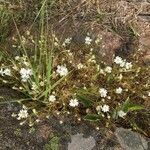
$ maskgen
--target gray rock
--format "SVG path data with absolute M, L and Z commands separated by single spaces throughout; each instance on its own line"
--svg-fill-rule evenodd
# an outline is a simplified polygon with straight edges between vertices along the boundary
M 85 138 L 84 139 L 83 134 L 78 134 L 71 136 L 71 143 L 68 144 L 68 150 L 92 150 L 96 144 L 96 143 L 95 139 L 91 136 L 87 138 Z
M 143 21 L 150 22 L 150 14 L 139 14 L 138 17 L 139 20 Z
M 122 128 L 117 128 L 117 130 L 115 132 L 116 137 L 117 137 L 119 142 L 123 149 L 128 150 L 148 150 L 148 141 L 139 134 L 129 130 Z

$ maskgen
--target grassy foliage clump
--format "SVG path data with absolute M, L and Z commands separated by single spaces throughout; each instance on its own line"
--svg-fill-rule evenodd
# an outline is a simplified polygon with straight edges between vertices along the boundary
M 0 5 L 0 41 L 8 34 L 8 30 L 11 17 L 11 12 L 7 10 L 7 9 L 4 5 Z

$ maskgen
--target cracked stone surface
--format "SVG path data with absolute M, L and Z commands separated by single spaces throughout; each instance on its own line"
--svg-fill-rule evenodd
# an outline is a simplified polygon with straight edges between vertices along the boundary
M 68 150 L 92 150 L 94 147 L 96 142 L 94 138 L 91 136 L 87 138 L 85 138 L 84 139 L 83 134 L 78 134 L 71 136 L 71 143 L 68 144 Z
M 115 133 L 117 137 L 122 148 L 126 150 L 148 150 L 150 147 L 148 147 L 148 142 L 150 142 L 150 140 L 147 140 L 144 138 L 139 134 L 129 130 L 122 128 L 117 128 L 117 129 Z

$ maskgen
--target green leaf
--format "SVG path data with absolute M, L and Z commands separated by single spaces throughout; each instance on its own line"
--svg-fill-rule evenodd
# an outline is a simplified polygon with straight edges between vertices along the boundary
M 143 109 L 143 107 L 139 105 L 130 103 L 129 100 L 129 98 L 127 98 L 127 99 L 122 106 L 122 110 L 125 112 L 134 111 Z
M 128 108 L 130 103 L 129 102 L 129 96 L 123 104 L 122 103 L 122 108 L 121 108 L 124 112 L 128 112 Z
M 52 85 L 51 89 L 53 89 L 58 85 L 65 79 L 74 71 L 72 70 L 65 76 L 64 76 L 61 78 L 56 82 Z
M 48 143 L 46 145 L 45 143 L 44 150 L 59 150 L 59 137 L 52 135 L 53 137 L 50 136 L 50 139 Z
M 25 101 L 30 101 L 31 99 L 32 98 L 27 98 L 25 99 L 19 99 L 7 101 L 0 101 L 0 105 L 11 103 L 17 103 Z
M 100 116 L 96 114 L 87 114 L 84 118 L 84 120 L 92 121 L 96 121 L 100 120 Z
M 3 56 L 2 52 L 0 52 L 0 62 L 2 60 Z
M 82 103 L 85 108 L 86 106 L 86 108 L 91 106 L 92 104 L 92 103 L 87 97 L 79 95 L 77 95 L 77 99 Z
M 139 105 L 133 104 L 128 104 L 127 111 L 134 111 L 143 109 L 143 107 Z
M 118 117 L 117 109 L 115 109 L 112 114 L 112 118 L 117 119 Z
M 62 80 L 65 80 L 73 71 L 74 70 L 70 71 L 66 76 L 64 76 L 57 81 L 51 86 L 47 89 L 38 97 L 36 98 L 38 99 L 42 98 L 42 97 L 48 93 L 50 93 L 48 92 L 54 89 L 54 88 L 62 82 L 64 81 Z

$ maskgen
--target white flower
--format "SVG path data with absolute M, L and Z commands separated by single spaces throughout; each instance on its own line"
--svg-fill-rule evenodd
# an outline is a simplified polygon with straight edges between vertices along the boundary
M 27 74 L 32 75 L 32 70 L 31 69 L 27 69 Z
M 116 56 L 114 60 L 115 63 L 121 65 L 119 64 L 123 63 L 123 61 L 121 57 L 117 56 Z
M 11 76 L 11 70 L 7 68 L 8 69 L 6 69 L 2 72 L 7 76 Z
M 24 105 L 21 107 L 26 110 L 27 110 L 27 107 Z
M 127 62 L 126 62 L 125 58 L 124 61 L 121 57 L 117 56 L 116 57 L 114 60 L 115 63 L 119 65 L 121 65 L 119 66 L 123 68 L 124 66 L 126 70 L 127 68 L 127 70 L 132 68 L 132 63 L 130 62 L 131 63 Z
M 15 56 L 15 60 L 19 60 L 21 58 L 19 56 Z
M 37 124 L 39 122 L 41 121 L 38 119 L 36 119 Z
M 90 45 L 92 41 L 92 39 L 90 37 L 86 36 L 85 40 L 85 44 Z
M 121 68 L 125 67 L 126 63 L 126 61 L 124 60 L 120 63 L 120 67 L 123 67 Z
M 25 61 L 23 61 L 24 65 L 26 65 L 28 67 L 30 65 L 29 62 Z
M 50 95 L 49 98 L 50 103 L 51 102 L 55 102 L 56 100 L 56 99 L 55 95 Z
M 15 64 L 12 68 L 17 71 L 18 71 L 18 68 Z
M 42 80 L 40 83 L 40 86 L 44 86 L 44 82 Z
M 63 41 L 63 46 L 66 46 L 66 44 L 70 44 L 72 39 L 71 36 L 70 38 L 66 38 L 64 42 Z
M 59 45 L 58 42 L 54 42 L 54 45 L 57 46 Z
M 20 73 L 22 75 L 29 74 L 27 75 L 32 75 L 32 70 L 30 69 L 21 68 Z
M 100 68 L 99 73 L 105 75 L 105 73 L 103 69 L 101 69 Z
M 38 87 L 34 81 L 32 84 L 32 85 L 31 89 L 35 91 L 36 91 Z
M 71 99 L 69 104 L 71 107 L 75 107 L 79 105 L 79 103 L 77 99 L 75 98 L 76 99 Z
M 122 80 L 123 76 L 121 73 L 118 77 L 119 80 Z
M 106 97 L 107 95 L 107 90 L 103 88 L 100 88 L 99 91 L 101 97 Z
M 126 63 L 126 60 L 123 60 L 121 57 L 117 56 L 116 57 L 114 60 L 115 63 L 119 65 L 121 66 L 119 67 L 124 67 Z
M 78 69 L 81 69 L 85 66 L 81 63 L 79 63 L 77 66 Z
M 110 73 L 112 72 L 112 67 L 108 66 L 105 68 L 105 72 Z
M 117 112 L 118 116 L 122 118 L 127 114 L 123 111 L 121 110 Z
M 22 122 L 18 123 L 22 126 L 25 122 L 25 121 Z
M 97 44 L 101 41 L 100 40 L 98 37 L 95 41 L 96 45 Z
M 66 44 L 70 44 L 72 39 L 71 36 L 70 38 L 66 38 L 65 41 Z
M 32 70 L 30 69 L 21 68 L 20 73 L 21 77 L 23 82 L 25 82 L 29 79 L 32 74 Z
M 109 106 L 107 105 L 103 105 L 101 108 L 103 112 L 108 112 L 109 110 Z
M 61 76 L 66 76 L 68 74 L 68 70 L 65 66 L 61 65 L 62 66 L 58 65 L 57 68 L 56 72 Z
M 121 94 L 122 92 L 122 88 L 120 87 L 115 90 L 115 91 L 117 94 Z
M 18 114 L 18 120 L 25 118 L 29 117 L 28 116 L 28 113 L 26 109 L 24 109 L 20 110 L 20 112 Z
M 32 111 L 34 114 L 38 114 L 37 113 L 36 109 L 32 109 Z
M 4 72 L 2 68 L 0 70 L 0 75 L 3 76 L 4 74 Z
M 132 68 L 132 63 L 130 62 L 131 63 L 127 62 L 126 61 L 125 67 L 127 70 Z
M 105 99 L 103 98 L 100 100 L 103 102 L 105 102 Z
M 11 114 L 12 117 L 16 117 L 18 115 L 14 113 Z
M 111 97 L 109 96 L 106 97 L 109 99 L 111 99 Z
M 29 78 L 24 78 L 26 77 L 22 78 L 21 82 L 22 81 L 23 82 L 27 82 L 27 79 Z
M 97 111 L 99 112 L 101 110 L 101 106 L 99 104 L 96 108 Z
M 58 122 L 61 124 L 63 124 L 63 121 L 61 120 Z

